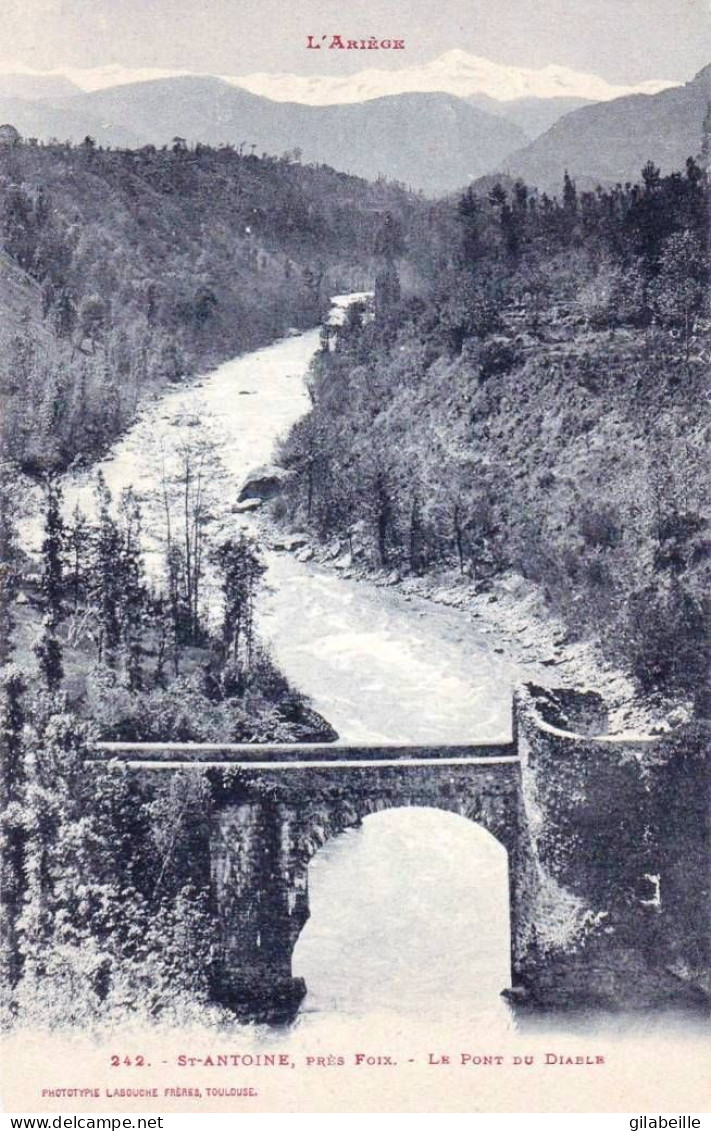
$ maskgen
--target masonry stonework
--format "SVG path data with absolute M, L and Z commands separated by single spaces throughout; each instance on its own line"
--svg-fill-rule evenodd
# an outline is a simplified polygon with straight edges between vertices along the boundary
M 521 759 L 522 820 L 530 850 L 529 902 L 523 915 L 530 934 L 523 947 L 520 975 L 530 1001 L 545 1006 L 599 1005 L 632 1008 L 703 999 L 708 995 L 709 885 L 709 812 L 708 738 L 703 729 L 692 725 L 672 734 L 646 738 L 618 738 L 605 734 L 604 704 L 598 695 L 546 690 L 529 685 L 517 690 L 515 705 L 516 743 Z M 587 725 L 593 719 L 595 735 Z
M 529 684 L 518 689 L 514 699 L 513 743 L 453 748 L 356 748 L 341 744 L 280 747 L 182 748 L 176 764 L 176 748 L 111 747 L 111 756 L 126 758 L 136 772 L 147 773 L 162 759 L 184 770 L 205 770 L 212 798 L 206 836 L 200 833 L 200 851 L 209 854 L 211 903 L 215 925 L 214 998 L 241 1016 L 277 1022 L 294 1016 L 307 988 L 291 975 L 294 946 L 309 916 L 307 871 L 312 858 L 329 839 L 383 809 L 426 806 L 455 813 L 482 826 L 504 846 L 508 855 L 512 985 L 505 992 L 523 1008 L 643 1008 L 708 1000 L 710 816 L 707 731 L 695 724 L 668 735 L 628 738 L 609 735 L 604 702 L 597 694 L 545 689 Z

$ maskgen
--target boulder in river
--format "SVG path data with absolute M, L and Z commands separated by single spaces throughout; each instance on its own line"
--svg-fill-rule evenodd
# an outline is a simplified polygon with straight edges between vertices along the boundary
M 266 465 L 255 469 L 249 473 L 243 483 L 238 496 L 239 503 L 254 499 L 265 501 L 273 498 L 280 493 L 288 481 L 292 478 L 294 473 L 277 465 Z
M 233 513 L 241 513 L 254 511 L 260 508 L 262 504 L 261 499 L 257 498 L 251 498 L 234 504 L 231 509 Z
M 274 551 L 294 551 L 302 548 L 308 544 L 308 537 L 303 534 L 295 533 L 276 537 L 272 541 L 271 546 Z

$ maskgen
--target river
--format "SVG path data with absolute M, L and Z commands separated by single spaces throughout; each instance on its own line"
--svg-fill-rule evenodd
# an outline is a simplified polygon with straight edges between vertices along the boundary
M 512 686 L 520 677 L 532 678 L 532 666 L 518 666 L 495 651 L 495 641 L 480 632 L 464 613 L 389 589 L 342 577 L 338 572 L 267 550 L 268 584 L 259 607 L 260 630 L 288 678 L 312 699 L 314 707 L 335 726 L 342 738 L 357 741 L 465 742 L 471 740 L 492 741 L 510 736 Z M 181 443 L 195 443 L 202 435 L 210 437 L 227 474 L 214 502 L 215 523 L 223 529 L 254 525 L 251 516 L 230 513 L 247 472 L 270 461 L 276 441 L 310 408 L 305 379 L 309 363 L 319 345 L 319 333 L 314 329 L 225 363 L 210 374 L 145 406 L 138 421 L 91 472 L 75 472 L 66 488 L 67 507 L 90 507 L 92 486 L 99 467 L 115 497 L 129 485 L 146 501 L 155 489 L 162 462 Z M 149 555 L 152 545 L 151 531 L 160 520 L 159 506 L 146 526 Z M 334 298 L 336 313 L 354 296 Z
M 506 1012 L 498 994 L 510 982 L 506 854 L 488 833 L 449 813 L 412 809 L 375 815 L 324 847 L 313 862 L 309 876 L 312 917 L 296 947 L 295 972 L 305 975 L 309 989 L 303 1017 L 332 1012 L 353 1016 L 378 1008 L 408 1015 L 495 1010 L 502 1018 Z M 461 612 L 354 579 L 286 554 L 267 551 L 268 587 L 259 606 L 260 629 L 289 680 L 303 691 L 345 739 L 356 741 L 460 742 L 509 738 L 512 684 L 526 672 L 494 651 L 494 644 Z M 145 406 L 139 420 L 99 465 L 114 496 L 131 484 L 140 496 L 149 499 L 162 459 L 181 442 L 193 442 L 202 434 L 211 436 L 228 477 L 221 483 L 214 521 L 224 527 L 255 524 L 252 517 L 230 513 L 247 472 L 270 461 L 275 443 L 310 407 L 304 378 L 320 337 L 314 329 L 221 365 L 212 373 Z M 69 504 L 88 504 L 95 470 L 73 474 L 66 492 Z M 350 297 L 334 299 L 337 318 Z

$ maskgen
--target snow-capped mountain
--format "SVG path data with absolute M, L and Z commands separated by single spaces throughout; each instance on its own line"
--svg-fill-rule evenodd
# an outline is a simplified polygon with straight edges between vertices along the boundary
M 636 93 L 653 94 L 679 84 L 666 80 L 651 80 L 635 85 L 614 85 L 595 75 L 580 73 L 563 66 L 553 64 L 537 70 L 504 65 L 455 49 L 422 66 L 387 69 L 369 69 L 344 77 L 259 73 L 240 77 L 220 76 L 226 81 L 272 100 L 317 105 L 352 103 L 406 93 L 442 92 L 464 98 L 479 94 L 504 102 L 530 97 L 546 99 L 566 97 L 594 101 L 606 101 Z
M 653 94 L 679 84 L 668 80 L 652 80 L 633 85 L 614 85 L 596 75 L 580 73 L 566 67 L 553 64 L 537 70 L 503 65 L 455 48 L 424 65 L 389 69 L 370 68 L 347 76 L 306 76 L 262 72 L 244 76 L 218 75 L 223 81 L 274 101 L 320 106 L 355 103 L 406 93 L 445 93 L 463 98 L 480 95 L 505 102 L 526 98 L 574 98 L 587 101 L 605 101 L 635 93 Z M 0 75 L 64 76 L 85 92 L 141 82 L 189 75 L 187 71 L 150 68 L 136 69 L 113 64 L 91 69 L 71 68 L 41 72 L 10 62 L 0 64 Z

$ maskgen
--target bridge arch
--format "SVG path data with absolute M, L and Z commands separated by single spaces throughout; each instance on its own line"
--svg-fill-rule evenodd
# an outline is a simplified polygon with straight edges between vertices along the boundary
M 359 1010 L 373 1005 L 380 1009 L 426 1008 L 429 1014 L 459 1008 L 462 1002 L 489 1009 L 503 991 L 511 988 L 510 878 L 508 853 L 501 841 L 466 814 L 434 806 L 373 804 L 361 824 L 329 838 L 312 856 L 307 867 L 306 884 L 310 915 L 294 944 L 292 973 L 305 979 L 309 1008 Z
M 415 790 L 409 792 L 399 792 L 394 796 L 375 793 L 333 805 L 318 804 L 302 812 L 302 819 L 298 823 L 298 834 L 294 846 L 295 857 L 306 867 L 316 853 L 334 837 L 349 829 L 358 827 L 367 817 L 395 810 L 412 808 L 433 810 L 461 817 L 485 830 L 508 852 L 512 851 L 518 839 L 518 828 L 510 809 L 505 815 L 492 813 L 489 809 L 486 797 L 455 795 L 432 796 L 431 789 L 426 796 Z
M 512 948 L 517 931 L 517 910 L 520 905 L 521 845 L 520 769 L 515 758 L 506 756 L 419 765 L 414 761 L 348 766 L 342 770 L 319 765 L 297 773 L 271 774 L 265 770 L 220 793 L 214 816 L 211 849 L 212 887 L 218 925 L 220 961 L 216 985 L 217 997 L 239 1013 L 266 1015 L 268 1021 L 293 1016 L 307 989 L 302 979 L 292 977 L 293 948 L 309 916 L 308 868 L 313 857 L 327 841 L 375 814 L 394 809 L 427 808 L 454 814 L 482 827 L 501 844 L 509 856 L 509 896 Z

